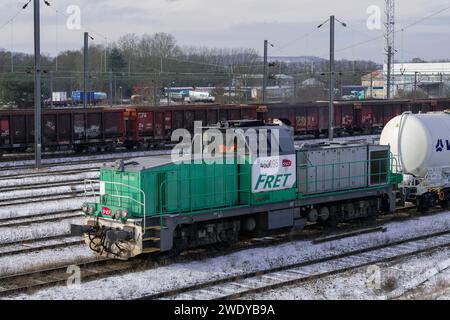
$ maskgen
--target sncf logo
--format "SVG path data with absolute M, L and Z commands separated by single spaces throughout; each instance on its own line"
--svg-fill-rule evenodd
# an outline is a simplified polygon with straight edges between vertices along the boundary
M 102 215 L 109 216 L 113 215 L 112 214 L 112 210 L 106 207 L 102 207 Z
M 444 140 L 442 139 L 438 139 L 438 140 L 435 147 L 437 153 L 438 152 L 442 152 L 444 149 L 445 148 L 446 150 L 450 150 L 450 142 L 449 140 L 445 140 L 445 147 L 444 144 Z
M 282 162 L 282 166 L 285 167 L 290 167 L 292 164 L 291 160 L 285 159 L 283 159 Z

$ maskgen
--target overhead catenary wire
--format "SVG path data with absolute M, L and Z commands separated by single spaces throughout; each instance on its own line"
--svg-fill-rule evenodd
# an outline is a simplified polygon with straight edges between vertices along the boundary
M 8 24 L 12 23 L 21 13 L 22 11 L 26 9 L 31 1 L 32 0 L 28 0 L 15 14 L 0 26 L 0 31 L 5 28 Z
M 113 41 L 112 39 L 100 32 L 94 29 L 83 24 L 83 26 L 81 26 L 80 32 L 83 32 L 88 31 L 93 34 L 96 35 L 97 35 L 105 40 L 109 41 Z M 58 10 L 58 9 L 53 6 L 52 6 L 50 2 L 46 0 L 44 0 L 45 4 L 59 15 L 61 15 L 65 18 L 69 18 L 70 16 L 67 14 Z
M 435 12 L 410 23 L 403 27 L 398 30 L 394 31 L 394 33 L 402 32 L 430 18 L 440 14 L 450 9 L 450 5 Z M 383 34 L 384 35 L 374 37 L 370 39 L 365 40 L 352 45 L 347 46 L 336 50 L 336 52 L 340 52 L 343 51 L 372 42 L 378 40 L 382 39 L 386 36 Z

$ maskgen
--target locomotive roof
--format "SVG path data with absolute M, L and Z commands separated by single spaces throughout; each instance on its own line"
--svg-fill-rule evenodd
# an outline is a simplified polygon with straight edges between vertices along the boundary
M 332 149 L 343 148 L 360 147 L 370 145 L 374 145 L 370 143 L 365 141 L 363 142 L 349 142 L 344 141 L 340 142 L 336 142 L 328 143 L 330 142 L 310 144 L 308 143 L 303 144 L 296 148 L 299 150 L 303 150 Z
M 135 172 L 144 170 L 150 168 L 154 168 L 164 166 L 172 163 L 171 155 L 163 155 L 159 156 L 143 157 L 138 158 L 134 158 L 124 161 L 124 171 L 131 171 Z M 104 165 L 103 168 L 109 168 L 107 169 L 115 168 L 115 163 L 106 165 Z

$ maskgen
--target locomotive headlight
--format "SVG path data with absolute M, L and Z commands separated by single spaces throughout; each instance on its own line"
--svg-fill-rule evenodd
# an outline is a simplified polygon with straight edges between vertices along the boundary
M 116 219 L 120 219 L 122 211 L 123 210 L 117 209 L 116 212 L 115 217 Z
M 88 209 L 89 214 L 92 215 L 94 214 L 94 207 L 90 206 Z
M 125 220 L 126 219 L 128 215 L 128 209 L 124 208 L 126 209 L 123 209 L 122 216 Z

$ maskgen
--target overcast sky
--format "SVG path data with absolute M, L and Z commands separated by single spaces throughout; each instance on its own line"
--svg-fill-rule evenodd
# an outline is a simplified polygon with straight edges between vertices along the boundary
M 370 15 L 366 12 L 369 6 L 378 6 L 381 10 L 381 18 L 384 23 L 384 0 L 202 0 L 47 0 L 52 4 L 51 9 L 41 2 L 42 44 L 42 52 L 53 54 L 59 50 L 81 48 L 83 31 L 88 31 L 95 37 L 95 42 L 105 43 L 104 37 L 115 40 L 121 35 L 128 33 L 135 33 L 139 35 L 145 33 L 166 32 L 174 35 L 180 45 L 193 45 L 217 47 L 251 47 L 262 51 L 263 40 L 268 39 L 275 45 L 270 49 L 269 55 L 293 56 L 308 55 L 328 57 L 329 28 L 327 24 L 318 30 L 316 26 L 333 14 L 340 20 L 348 24 L 347 28 L 336 25 L 336 58 L 357 59 L 369 59 L 383 63 L 385 43 L 383 37 L 384 25 L 378 30 L 369 30 L 366 23 Z M 396 47 L 398 60 L 408 60 L 414 57 L 420 57 L 427 60 L 450 58 L 450 9 L 418 23 L 402 32 L 402 28 L 442 9 L 450 6 L 449 0 L 396 0 Z M 8 50 L 33 52 L 33 9 L 31 5 L 20 13 L 12 24 L 4 25 L 29 0 L 0 0 L 0 47 Z M 67 8 L 71 5 L 77 5 L 81 10 L 81 30 L 69 30 L 66 25 Z M 377 39 L 361 45 L 356 44 L 378 37 Z

